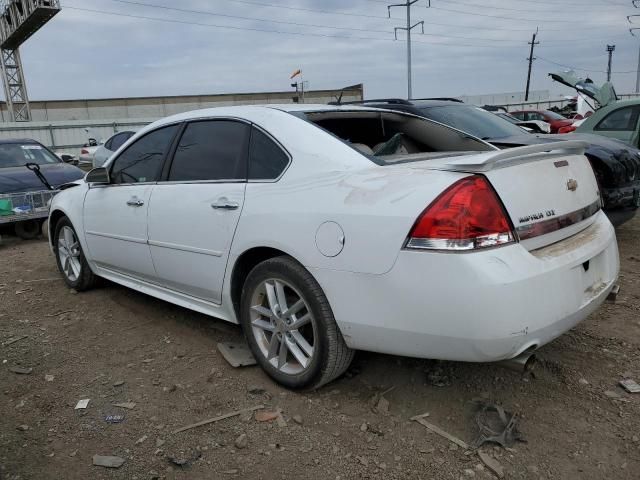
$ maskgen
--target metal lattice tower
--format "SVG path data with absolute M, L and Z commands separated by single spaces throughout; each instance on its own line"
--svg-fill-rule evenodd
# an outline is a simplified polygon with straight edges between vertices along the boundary
M 5 0 L 0 3 L 0 65 L 8 111 L 12 120 L 16 122 L 30 121 L 31 117 L 26 85 L 18 47 L 29 38 L 60 11 L 60 5 L 59 0 Z

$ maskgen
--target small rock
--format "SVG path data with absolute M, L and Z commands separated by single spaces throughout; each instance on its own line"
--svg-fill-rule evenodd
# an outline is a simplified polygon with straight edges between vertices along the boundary
M 155 446 L 158 448 L 162 447 L 165 443 L 165 440 L 158 438 L 157 439 L 155 443 Z
M 247 448 L 248 444 L 248 439 L 247 435 L 243 433 L 239 436 L 235 440 L 234 444 L 237 449 L 242 449 Z
M 45 377 L 44 376 L 46 382 L 53 382 L 55 377 L 52 375 L 46 374 Z
M 527 466 L 527 471 L 532 474 L 538 474 L 539 470 L 537 466 L 533 465 L 529 465 L 531 466 Z
M 604 392 L 604 395 L 609 398 L 615 399 L 620 398 L 620 395 L 617 393 L 613 391 L 609 391 L 609 390 Z
M 221 473 L 228 475 L 235 475 L 239 473 L 239 470 L 237 469 L 232 469 L 224 471 Z
M 365 432 L 368 430 L 368 426 L 367 423 L 363 423 L 360 427 L 360 431 Z
M 144 442 L 148 437 L 147 435 L 144 435 L 138 439 L 135 443 L 136 444 L 140 444 Z
M 23 432 L 28 430 L 29 429 L 28 425 L 23 424 L 16 427 L 16 429 Z
M 113 387 L 118 387 L 124 385 L 125 381 L 123 380 L 117 380 L 117 381 L 113 383 Z
M 93 455 L 93 465 L 98 466 L 109 468 L 119 468 L 125 463 L 125 459 L 115 456 L 109 456 Z
M 248 393 L 255 395 L 258 395 L 263 394 L 267 391 L 262 387 L 254 385 L 250 385 L 248 389 Z
M 256 411 L 255 416 L 256 421 L 261 422 L 268 422 L 272 421 L 276 419 L 280 416 L 280 412 L 276 411 L 270 411 L 258 410 L 260 411 Z
M 470 469 L 465 469 L 463 472 L 465 477 L 469 478 L 473 478 L 475 477 L 475 473 L 474 470 Z
M 579 381 L 580 384 L 585 385 L 589 385 L 589 384 L 588 380 L 584 379 L 585 378 L 580 378 Z
M 73 295 L 77 294 L 78 293 L 77 290 L 73 289 L 69 289 L 69 293 Z
M 71 457 L 75 457 L 77 454 L 78 450 L 75 450 L 69 453 L 70 458 Z
M 356 460 L 364 466 L 368 466 L 369 464 L 369 462 L 367 458 L 362 456 L 355 456 Z
M 389 401 L 385 399 L 387 398 L 381 397 L 380 398 L 377 404 L 376 409 L 378 413 L 385 415 L 389 413 Z
M 299 415 L 294 415 L 292 418 L 294 422 L 300 425 L 304 424 L 303 423 L 303 420 L 301 416 Z

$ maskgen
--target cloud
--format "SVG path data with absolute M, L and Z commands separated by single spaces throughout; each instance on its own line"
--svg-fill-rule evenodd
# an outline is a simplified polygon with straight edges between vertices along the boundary
M 234 1 L 185 0 L 178 3 L 167 0 L 137 0 L 141 2 L 252 18 L 248 20 L 143 7 L 109 0 L 65 0 L 63 11 L 22 47 L 22 55 L 31 99 L 43 99 L 195 94 L 290 90 L 289 73 L 300 67 L 312 89 L 333 88 L 363 82 L 368 97 L 406 96 L 406 47 L 403 31 L 394 42 L 393 28 L 404 24 L 402 9 L 393 9 L 393 19 L 387 19 L 386 3 L 375 0 L 355 0 L 348 2 L 333 0 L 256 0 L 252 3 L 270 3 L 283 6 L 339 12 L 351 15 L 332 15 L 292 9 L 268 7 Z M 605 79 L 607 44 L 616 44 L 613 72 L 635 70 L 640 39 L 629 36 L 626 15 L 635 13 L 631 5 L 596 3 L 580 8 L 577 1 L 559 3 L 494 0 L 490 5 L 479 0 L 433 0 L 429 10 L 423 0 L 412 8 L 413 21 L 425 20 L 425 36 L 414 30 L 414 96 L 419 97 L 523 91 L 527 72 L 528 41 L 536 27 L 540 27 L 539 44 L 536 48 L 532 88 L 551 90 L 557 95 L 570 93 L 547 78 L 547 72 L 563 69 L 548 61 L 585 68 L 596 83 Z M 92 13 L 68 8 L 72 6 L 184 22 L 204 23 L 233 28 L 219 28 Z M 613 79 L 619 93 L 634 90 L 635 74 L 614 73 Z M 267 33 L 254 30 L 275 30 L 286 33 Z M 317 25 L 309 28 L 291 23 Z

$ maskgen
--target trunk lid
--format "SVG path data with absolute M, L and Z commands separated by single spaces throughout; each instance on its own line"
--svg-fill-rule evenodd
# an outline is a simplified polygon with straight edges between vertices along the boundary
M 527 249 L 532 250 L 563 240 L 586 228 L 595 221 L 595 215 L 601 208 L 601 200 L 597 182 L 589 162 L 584 153 L 588 143 L 577 141 L 566 141 L 548 144 L 528 146 L 470 156 L 443 158 L 437 158 L 430 161 L 409 164 L 410 168 L 423 168 L 481 174 L 488 178 L 503 203 L 521 242 Z

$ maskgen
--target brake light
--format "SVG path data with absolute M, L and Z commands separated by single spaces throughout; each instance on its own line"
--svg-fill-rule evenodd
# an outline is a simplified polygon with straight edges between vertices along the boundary
M 406 247 L 410 249 L 465 251 L 504 245 L 515 242 L 512 227 L 502 204 L 486 178 L 478 174 L 460 180 L 453 184 L 431 203 L 421 215 L 410 232 Z
M 89 154 L 89 151 L 83 148 L 80 153 L 83 154 Z
M 570 133 L 576 130 L 578 128 L 573 125 L 568 125 L 566 126 L 560 127 L 558 130 L 558 134 L 563 134 Z

